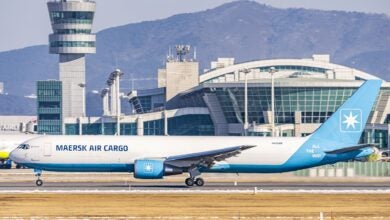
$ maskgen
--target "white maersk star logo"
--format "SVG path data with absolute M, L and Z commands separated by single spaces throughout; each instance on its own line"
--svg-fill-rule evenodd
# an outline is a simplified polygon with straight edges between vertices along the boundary
M 340 113 L 340 130 L 343 132 L 361 132 L 362 130 L 362 120 L 361 116 L 362 114 L 360 109 L 342 109 Z
M 360 123 L 355 119 L 359 116 L 357 115 L 352 115 L 352 112 L 350 112 L 349 116 L 344 115 L 345 120 L 343 122 L 344 124 L 345 122 L 348 130 L 350 126 L 354 129 L 355 129 L 355 124 L 358 123 Z
M 144 172 L 149 173 L 153 172 L 153 165 L 150 163 L 146 163 L 144 167 Z

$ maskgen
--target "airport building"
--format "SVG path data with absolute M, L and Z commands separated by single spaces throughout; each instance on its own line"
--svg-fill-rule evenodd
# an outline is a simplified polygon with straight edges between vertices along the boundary
M 282 59 L 250 61 L 236 64 L 233 58 L 220 58 L 216 61 L 211 63 L 211 68 L 200 75 L 198 62 L 194 59 L 186 59 L 182 48 L 177 48 L 177 57 L 168 57 L 165 67 L 157 71 L 158 79 L 158 87 L 154 89 L 131 91 L 125 96 L 121 97 L 122 101 L 126 99 L 133 109 L 134 114 L 126 115 L 121 113 L 118 106 L 119 94 L 118 90 L 121 73 L 117 70 L 110 74 L 111 81 L 102 92 L 103 109 L 101 117 L 65 117 L 63 123 L 63 135 L 94 135 L 98 134 L 113 135 L 223 135 L 238 136 L 242 135 L 263 136 L 305 136 L 310 134 L 335 112 L 338 107 L 366 80 L 378 78 L 365 72 L 337 64 L 331 63 L 329 55 L 315 55 L 311 58 L 305 59 Z M 377 100 L 362 137 L 362 142 L 375 143 L 382 148 L 388 148 L 390 112 L 390 86 L 389 82 L 384 82 Z M 274 111 L 272 111 L 272 81 L 274 81 Z M 272 119 L 274 114 L 274 124 Z
M 85 84 L 86 80 L 85 71 L 85 54 L 92 54 L 96 52 L 95 42 L 97 37 L 91 33 L 96 4 L 94 1 L 82 0 L 52 0 L 47 3 L 49 12 L 53 33 L 49 35 L 49 45 L 50 53 L 55 54 L 59 54 L 59 79 L 62 83 L 62 91 L 63 95 L 62 106 L 62 117 L 81 117 L 85 116 Z
M 10 134 L 31 133 L 35 133 L 36 131 L 36 123 L 37 119 L 36 116 L 15 115 L 6 115 L 8 116 L 2 115 L 4 116 L 0 116 L 0 134 Z
M 37 132 L 43 134 L 55 134 L 57 135 L 62 134 L 62 114 L 63 110 L 62 106 L 62 82 L 55 80 L 50 80 L 46 81 L 37 81 L 37 117 L 38 119 Z
M 41 81 L 37 83 L 38 127 L 38 132 L 48 134 L 63 134 L 63 117 L 86 117 L 85 99 L 86 73 L 85 55 L 95 53 L 96 49 L 95 45 L 96 37 L 92 32 L 92 27 L 96 4 L 94 1 L 84 0 L 50 0 L 47 4 L 53 33 L 49 35 L 49 52 L 53 54 L 59 54 L 59 81 Z

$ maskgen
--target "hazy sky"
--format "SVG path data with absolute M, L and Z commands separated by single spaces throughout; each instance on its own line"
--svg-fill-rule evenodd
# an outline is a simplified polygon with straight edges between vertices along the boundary
M 147 20 L 153 20 L 167 17 L 176 14 L 204 10 L 215 7 L 224 3 L 230 2 L 233 0 L 130 0 L 96 0 L 97 4 L 97 12 L 95 16 L 94 29 L 95 32 L 110 27 Z M 47 44 L 47 37 L 51 30 L 46 4 L 47 0 L 0 0 L 0 51 L 15 49 L 40 44 Z M 384 13 L 390 16 L 390 0 L 255 0 L 258 2 L 281 8 L 296 7 L 329 10 L 358 11 L 372 13 Z

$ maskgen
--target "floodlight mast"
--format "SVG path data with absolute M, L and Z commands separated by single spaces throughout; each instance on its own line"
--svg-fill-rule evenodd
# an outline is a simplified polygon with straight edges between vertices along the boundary
M 120 135 L 120 118 L 121 114 L 120 91 L 120 78 L 125 74 L 119 69 L 117 69 L 111 73 L 106 83 L 109 88 L 106 89 L 102 91 L 102 96 L 104 100 L 104 96 L 109 90 L 110 92 L 111 103 L 110 106 L 110 112 L 109 112 L 111 116 L 116 116 L 117 120 L 117 130 L 116 135 Z M 103 101 L 108 103 L 108 99 Z
M 111 90 L 108 88 L 104 88 L 101 93 L 101 96 L 103 100 L 103 116 L 111 115 L 109 107 L 109 97 L 108 92 Z

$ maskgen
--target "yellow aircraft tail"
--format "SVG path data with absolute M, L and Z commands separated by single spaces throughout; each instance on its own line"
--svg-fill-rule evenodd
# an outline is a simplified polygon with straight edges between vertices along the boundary
M 10 152 L 9 154 L 9 152 L 1 151 L 0 152 L 0 160 L 7 160 L 9 157 Z

